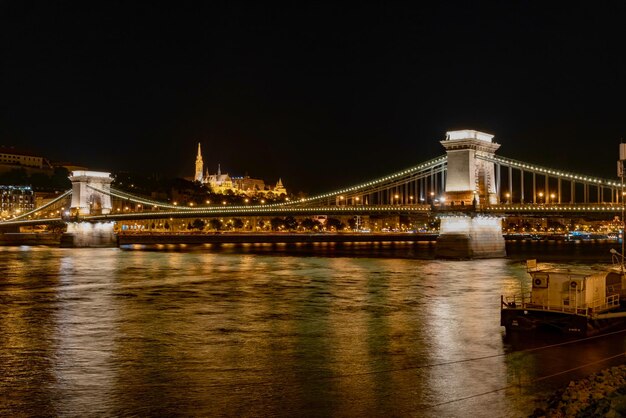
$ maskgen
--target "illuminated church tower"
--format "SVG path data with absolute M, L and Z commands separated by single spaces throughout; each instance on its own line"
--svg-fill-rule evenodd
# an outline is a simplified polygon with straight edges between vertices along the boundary
M 198 144 L 198 153 L 196 158 L 195 167 L 195 173 L 194 180 L 200 182 L 204 181 L 203 180 L 203 161 L 201 153 L 201 146 L 199 142 Z

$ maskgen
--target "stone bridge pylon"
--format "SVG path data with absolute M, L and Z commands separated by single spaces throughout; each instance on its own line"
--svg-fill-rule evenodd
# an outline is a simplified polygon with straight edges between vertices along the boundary
M 456 211 L 452 210 L 440 212 L 440 234 L 437 240 L 436 252 L 439 257 L 450 258 L 481 258 L 502 257 L 506 255 L 505 244 L 502 228 L 502 216 L 480 214 L 476 210 L 478 206 L 498 204 L 494 163 L 488 160 L 501 145 L 493 142 L 493 135 L 472 130 L 447 131 L 446 139 L 441 142 L 447 153 L 447 176 L 445 184 L 445 201 L 453 207 L 459 205 L 472 210 Z
M 109 214 L 112 208 L 110 192 L 110 186 L 112 179 L 109 172 L 85 171 L 72 171 L 69 178 L 72 183 L 72 197 L 70 209 L 72 216 Z
M 451 202 L 463 203 L 467 206 L 475 201 L 476 204 L 497 204 L 498 200 L 494 167 L 493 163 L 476 157 L 484 156 L 490 158 L 501 145 L 493 142 L 493 135 L 473 130 L 447 131 L 446 139 L 439 142 L 446 148 L 448 164 L 447 175 L 445 187 L 446 201 Z
M 69 177 L 72 183 L 72 198 L 70 208 L 70 221 L 67 225 L 67 230 L 61 238 L 61 247 L 108 247 L 117 246 L 117 237 L 114 231 L 114 222 L 88 222 L 80 221 L 80 216 L 93 215 L 105 215 L 110 213 L 112 208 L 110 189 L 112 181 L 110 174 L 106 172 L 86 171 L 73 171 Z

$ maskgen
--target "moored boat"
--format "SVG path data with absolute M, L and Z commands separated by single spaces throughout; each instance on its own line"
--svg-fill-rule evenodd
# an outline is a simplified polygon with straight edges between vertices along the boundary
M 505 327 L 507 334 L 519 332 L 540 331 L 558 332 L 566 335 L 589 336 L 626 326 L 626 276 L 621 265 L 603 270 L 584 268 L 578 269 L 538 268 L 535 260 L 528 260 L 527 270 L 531 277 L 532 289 L 530 293 L 501 297 L 501 325 Z

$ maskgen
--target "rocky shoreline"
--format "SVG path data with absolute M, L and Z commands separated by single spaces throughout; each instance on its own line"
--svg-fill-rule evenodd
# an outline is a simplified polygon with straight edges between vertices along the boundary
M 536 409 L 530 417 L 535 418 L 544 417 L 549 418 L 572 417 L 626 417 L 626 365 L 621 365 L 603 370 L 578 381 L 571 381 L 568 386 L 556 392 L 549 398 L 544 401 L 544 405 Z

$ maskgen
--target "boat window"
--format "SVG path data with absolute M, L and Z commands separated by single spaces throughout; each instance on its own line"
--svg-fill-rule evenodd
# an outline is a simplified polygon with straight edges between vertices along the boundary
M 548 283 L 549 275 L 546 273 L 535 273 L 533 276 L 533 283 L 532 281 L 533 288 L 546 288 L 548 287 Z
M 606 285 L 614 285 L 621 284 L 621 276 L 619 273 L 611 272 L 607 274 L 606 279 Z

